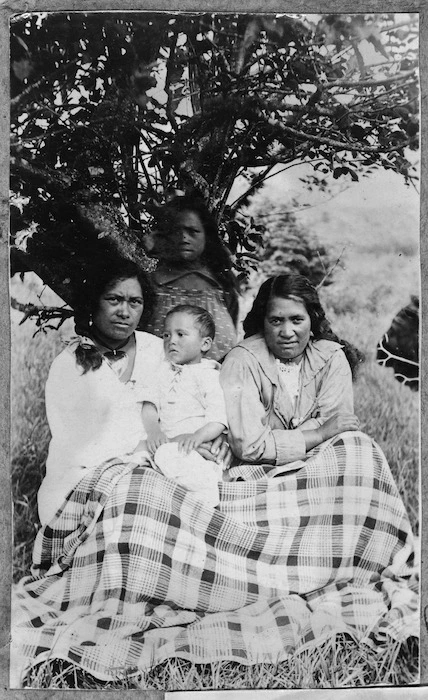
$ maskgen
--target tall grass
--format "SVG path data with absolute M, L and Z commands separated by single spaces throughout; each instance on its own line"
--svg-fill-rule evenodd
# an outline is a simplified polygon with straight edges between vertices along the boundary
M 397 381 L 391 368 L 380 367 L 375 360 L 377 342 L 389 326 L 391 319 L 383 310 L 385 303 L 385 296 L 377 296 L 377 304 L 372 307 L 363 304 L 365 298 L 354 298 L 353 310 L 338 314 L 335 310 L 338 306 L 342 290 L 329 290 L 326 302 L 327 314 L 334 330 L 338 335 L 359 347 L 365 354 L 365 361 L 360 368 L 354 388 L 354 409 L 360 420 L 362 430 L 375 439 L 383 450 L 407 510 L 415 535 L 419 530 L 419 395 Z M 343 299 L 351 306 L 350 294 Z
M 290 657 L 287 661 L 269 664 L 265 663 L 248 666 L 234 662 L 216 662 L 204 664 L 197 664 L 181 659 L 169 659 L 147 672 L 132 673 L 116 681 L 102 682 L 72 664 L 59 660 L 43 663 L 31 671 L 27 679 L 28 686 L 32 688 L 64 688 L 77 687 L 83 689 L 151 689 L 169 691 L 269 689 L 363 687 L 379 685 L 410 685 L 417 682 L 418 664 L 418 649 L 416 640 L 411 638 L 404 644 L 391 641 L 389 649 L 381 655 L 375 649 L 359 644 L 346 634 L 339 634 L 321 643 L 318 648 L 304 651 Z
M 12 325 L 12 349 L 11 412 L 12 416 L 11 439 L 11 449 L 12 491 L 14 502 L 14 529 L 15 539 L 14 562 L 14 575 L 15 581 L 28 572 L 34 539 L 39 523 L 37 513 L 36 495 L 43 476 L 50 434 L 45 415 L 44 388 L 50 364 L 60 349 L 61 343 L 54 333 L 38 334 L 33 338 L 35 330 L 33 324 L 28 323 L 21 326 Z

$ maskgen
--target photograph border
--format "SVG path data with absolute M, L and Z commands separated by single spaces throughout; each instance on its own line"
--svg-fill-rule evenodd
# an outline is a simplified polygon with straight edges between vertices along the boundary
M 0 389 L 0 562 L 0 589 L 2 593 L 0 601 L 0 698 L 28 698 L 28 690 L 8 690 L 10 622 L 10 596 L 12 576 L 12 513 L 10 467 L 10 345 L 9 282 L 9 135 L 10 129 L 9 106 L 9 21 L 11 16 L 28 12 L 132 11 L 199 12 L 258 12 L 263 15 L 270 12 L 313 13 L 340 12 L 354 14 L 358 12 L 418 12 L 420 20 L 420 87 L 421 109 L 421 167 L 420 222 L 421 325 L 420 332 L 420 426 L 428 425 L 428 369 L 426 359 L 428 344 L 428 329 L 425 320 L 425 310 L 428 304 L 428 238 L 426 232 L 428 220 L 428 190 L 427 117 L 426 108 L 428 96 L 428 0 L 411 0 L 400 2 L 388 0 L 364 2 L 345 0 L 330 0 L 326 1 L 302 0 L 219 0 L 202 1 L 178 0 L 172 5 L 171 0 L 115 0 L 17 0 L 0 4 L 0 95 L 0 257 Z M 428 686 L 428 474 L 425 466 L 428 460 L 428 431 L 421 429 L 420 476 L 421 524 L 421 607 L 420 686 Z M 119 691 L 109 690 L 109 698 L 124 700 L 135 697 L 159 699 L 165 696 L 163 691 Z M 81 696 L 82 690 L 45 689 L 37 692 L 37 698 L 61 697 L 72 698 Z M 354 697 L 352 689 L 346 689 L 346 698 L 360 697 L 364 690 L 358 689 Z M 85 698 L 99 698 L 99 691 L 86 691 Z M 315 691 L 302 692 L 298 697 L 316 697 Z M 237 698 L 245 699 L 245 691 L 237 691 Z

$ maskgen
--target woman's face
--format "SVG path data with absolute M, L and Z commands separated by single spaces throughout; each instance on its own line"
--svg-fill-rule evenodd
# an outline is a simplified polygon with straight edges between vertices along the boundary
M 174 247 L 171 252 L 177 259 L 188 262 L 192 262 L 200 259 L 204 251 L 206 243 L 206 237 L 204 227 L 198 214 L 191 211 L 184 211 L 178 213 L 174 223 L 174 229 L 169 241 Z
M 273 297 L 268 304 L 264 324 L 264 335 L 266 343 L 273 354 L 281 360 L 299 360 L 309 341 L 311 329 L 311 321 L 304 302 L 295 298 L 289 298 Z
M 112 348 L 120 344 L 132 335 L 139 323 L 144 307 L 143 293 L 138 278 L 129 278 L 127 279 L 119 280 L 105 290 L 101 296 L 97 310 L 93 317 L 93 323 L 99 334 L 101 340 L 105 339 Z

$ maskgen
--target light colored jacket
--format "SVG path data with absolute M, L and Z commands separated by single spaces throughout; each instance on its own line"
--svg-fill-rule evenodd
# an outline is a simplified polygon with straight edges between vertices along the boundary
M 353 413 L 353 394 L 351 369 L 340 344 L 326 340 L 310 341 L 305 351 L 300 372 L 298 395 L 294 407 L 286 390 L 281 383 L 278 366 L 262 335 L 258 334 L 242 341 L 228 353 L 222 366 L 220 378 L 225 397 L 229 424 L 229 442 L 236 457 L 244 462 L 264 463 L 264 453 L 276 454 L 276 465 L 284 465 L 304 458 L 306 453 L 305 439 L 302 430 L 316 429 L 332 416 L 340 412 Z

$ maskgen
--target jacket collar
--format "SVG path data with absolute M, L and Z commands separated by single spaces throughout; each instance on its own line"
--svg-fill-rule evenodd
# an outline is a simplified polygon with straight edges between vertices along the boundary
M 220 363 L 215 360 L 207 358 L 202 358 L 199 363 L 191 364 L 177 364 L 171 361 L 167 361 L 170 367 L 175 371 L 182 372 L 183 370 L 189 373 L 199 373 L 204 371 L 208 369 L 220 370 L 221 366 Z
M 309 341 L 305 350 L 302 362 L 302 385 L 306 386 L 325 365 L 332 355 L 343 347 L 341 344 L 330 340 L 320 339 L 321 340 Z M 262 370 L 273 384 L 278 384 L 278 370 L 276 364 L 275 357 L 268 347 L 262 334 L 257 334 L 241 341 L 237 346 L 243 348 L 255 357 L 260 365 Z

